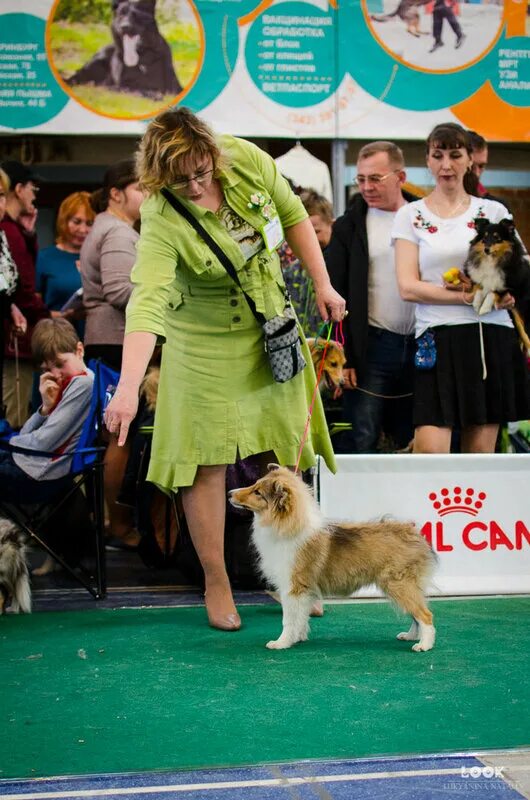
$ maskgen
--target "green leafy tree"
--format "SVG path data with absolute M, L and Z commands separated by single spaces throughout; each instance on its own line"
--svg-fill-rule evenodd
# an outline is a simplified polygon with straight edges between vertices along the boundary
M 70 22 L 95 23 L 101 23 L 110 24 L 111 20 L 111 5 L 110 0 L 61 0 L 56 9 L 54 19 L 56 21 L 62 20 Z

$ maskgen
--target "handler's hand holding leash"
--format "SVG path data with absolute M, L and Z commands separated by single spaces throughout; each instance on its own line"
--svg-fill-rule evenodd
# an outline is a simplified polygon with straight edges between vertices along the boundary
M 327 322 L 329 321 L 338 322 L 342 321 L 347 314 L 346 307 L 346 301 L 335 290 L 329 282 L 323 287 L 315 286 L 315 293 L 317 306 L 322 319 Z

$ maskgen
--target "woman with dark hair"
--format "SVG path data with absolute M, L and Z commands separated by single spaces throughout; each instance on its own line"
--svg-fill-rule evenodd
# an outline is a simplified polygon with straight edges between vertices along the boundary
M 144 198 L 137 181 L 134 160 L 128 159 L 117 163 L 106 171 L 102 187 L 91 195 L 91 204 L 97 215 L 92 227 L 81 248 L 80 261 L 83 290 L 83 301 L 87 311 L 85 337 L 86 358 L 101 358 L 118 372 L 121 367 L 121 356 L 125 326 L 125 309 L 132 290 L 130 275 L 135 259 L 138 234 L 134 227 L 140 217 L 140 206 Z
M 83 290 L 83 302 L 86 310 L 85 341 L 85 359 L 100 358 L 116 371 L 120 371 L 125 327 L 125 308 L 132 291 L 130 276 L 135 259 L 138 234 L 134 227 L 140 217 L 140 206 L 144 198 L 137 181 L 134 159 L 127 159 L 117 163 L 106 171 L 102 187 L 91 195 L 91 204 L 97 214 L 92 227 L 81 248 L 80 261 Z M 139 539 L 137 532 L 132 530 L 132 518 L 130 509 L 119 506 L 116 502 L 122 483 L 128 455 L 127 448 L 118 448 L 116 440 L 112 438 L 107 449 L 105 464 L 105 492 L 109 513 L 111 535 L 119 546 L 135 547 Z
M 472 148 L 467 132 L 457 123 L 437 125 L 427 139 L 427 164 L 435 179 L 435 187 L 426 197 L 402 206 L 397 213 L 392 234 L 395 247 L 397 277 L 402 298 L 416 303 L 416 334 L 419 356 L 416 361 L 414 404 L 414 453 L 449 453 L 453 428 L 461 430 L 461 448 L 463 452 L 494 453 L 500 423 L 528 418 L 530 414 L 530 386 L 526 361 L 520 349 L 517 336 L 506 308 L 513 306 L 513 297 L 505 295 L 494 310 L 479 316 L 473 307 L 469 283 L 462 274 L 456 291 L 444 282 L 443 274 L 451 268 L 462 268 L 468 254 L 470 242 L 476 235 L 475 222 L 478 217 L 494 223 L 511 216 L 502 203 L 471 195 L 476 188 L 476 178 L 472 171 Z
M 53 316 L 59 316 L 65 303 L 77 290 L 81 289 L 81 282 L 79 256 L 81 248 L 93 224 L 95 213 L 90 203 L 90 196 L 88 192 L 79 191 L 68 195 L 61 203 L 58 212 L 56 224 L 56 244 L 38 252 L 36 287 Z M 75 311 L 72 309 L 64 313 L 65 317 L 73 319 Z

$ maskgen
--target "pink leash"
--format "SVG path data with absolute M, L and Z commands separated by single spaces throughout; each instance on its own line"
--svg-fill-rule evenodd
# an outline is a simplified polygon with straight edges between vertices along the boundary
M 315 402 L 319 389 L 320 380 L 324 369 L 326 353 L 329 347 L 333 325 L 333 323 L 324 323 L 320 330 L 322 331 L 327 324 L 328 330 L 326 339 L 318 369 L 316 380 L 305 426 L 304 432 L 302 437 L 295 468 L 295 473 L 299 473 L 299 465 L 301 457 L 308 435 Z M 336 332 L 338 332 L 337 340 L 343 347 L 344 343 L 344 338 L 342 326 L 342 321 L 335 324 Z M 320 331 L 316 338 L 321 338 Z

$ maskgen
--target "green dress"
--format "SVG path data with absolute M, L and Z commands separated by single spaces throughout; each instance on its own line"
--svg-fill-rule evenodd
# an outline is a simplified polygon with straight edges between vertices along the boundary
M 273 380 L 260 329 L 241 291 L 195 231 L 159 194 L 144 202 L 137 261 L 131 277 L 135 287 L 127 309 L 126 333 L 145 330 L 156 334 L 163 343 L 159 390 L 148 479 L 166 491 L 193 484 L 198 465 L 230 464 L 249 455 L 272 450 L 280 465 L 296 464 L 316 381 L 308 346 L 303 343 L 307 367 L 292 380 L 280 385 Z M 270 253 L 251 236 L 242 242 L 240 220 L 256 231 L 266 222 L 259 207 L 248 208 L 251 194 L 261 191 L 277 211 L 285 229 L 306 218 L 305 210 L 276 169 L 274 161 L 252 144 L 224 135 L 219 141 L 230 166 L 222 171 L 221 178 L 226 204 L 217 215 L 180 197 L 232 260 L 242 284 L 267 319 L 284 311 L 284 285 L 277 252 Z M 314 465 L 316 453 L 322 454 L 331 470 L 335 469 L 334 456 L 319 395 L 316 397 L 310 431 L 300 458 L 301 470 Z

